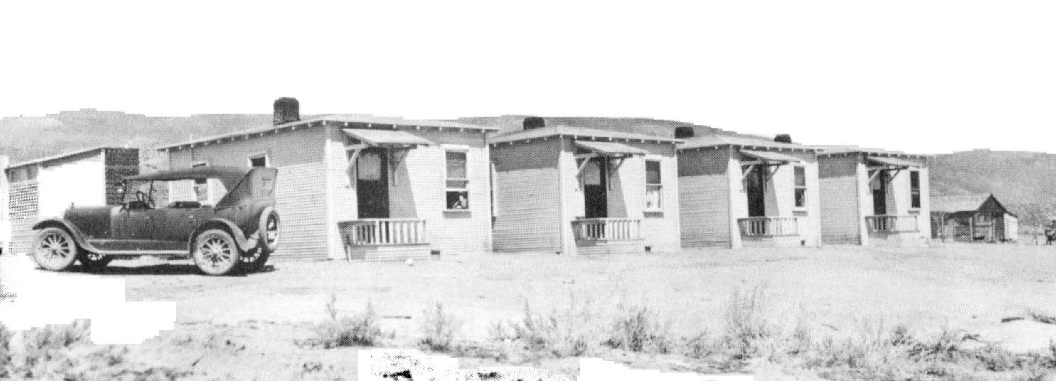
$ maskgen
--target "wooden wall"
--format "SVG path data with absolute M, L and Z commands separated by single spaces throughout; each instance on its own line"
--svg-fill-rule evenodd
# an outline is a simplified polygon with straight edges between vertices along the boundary
M 858 177 L 858 166 L 861 161 L 851 156 L 824 156 L 818 158 L 819 166 L 820 202 L 820 221 L 821 239 L 824 244 L 861 244 L 860 223 Z
M 495 204 L 493 237 L 495 251 L 506 252 L 541 251 L 556 252 L 561 250 L 562 223 L 558 203 L 562 202 L 558 172 L 558 156 L 561 149 L 558 138 L 497 144 L 491 146 L 491 155 L 494 176 L 492 180 Z
M 730 214 L 730 182 L 727 174 L 730 160 L 729 150 L 724 148 L 708 150 L 684 150 L 679 152 L 678 163 L 681 239 L 681 246 L 686 247 L 705 247 L 714 246 L 729 247 L 731 243 Z

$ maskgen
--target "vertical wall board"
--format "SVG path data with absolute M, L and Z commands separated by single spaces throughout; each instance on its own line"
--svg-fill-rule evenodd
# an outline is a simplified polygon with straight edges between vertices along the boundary
M 825 156 L 820 158 L 818 163 L 819 173 L 820 221 L 821 241 L 826 244 L 860 244 L 858 213 L 857 182 L 857 162 L 848 156 Z
M 688 247 L 730 246 L 730 194 L 728 168 L 728 150 L 685 150 L 680 152 L 677 160 L 678 190 L 681 246 Z
M 538 251 L 555 252 L 561 250 L 560 236 L 562 224 L 557 206 L 561 199 L 558 177 L 559 139 L 554 139 L 495 144 L 489 149 L 494 167 L 494 216 L 493 239 L 495 251 L 503 252 Z

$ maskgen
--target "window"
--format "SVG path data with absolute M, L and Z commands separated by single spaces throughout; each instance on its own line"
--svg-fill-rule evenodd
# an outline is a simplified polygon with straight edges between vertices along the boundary
M 270 163 L 266 154 L 259 154 L 261 155 L 256 155 L 249 157 L 249 167 L 268 167 Z
M 197 201 L 204 203 L 209 202 L 209 190 L 208 179 L 194 179 L 194 193 L 195 191 Z M 192 164 L 192 168 L 196 168 L 203 167 L 207 166 L 208 164 L 204 162 L 200 162 Z
M 799 166 L 794 166 L 794 206 L 797 208 L 805 208 L 807 203 L 806 199 L 807 195 L 807 185 L 805 167 Z
M 662 206 L 662 186 L 660 165 L 660 161 L 646 160 L 646 186 L 645 209 L 648 211 L 659 211 Z
M 919 171 L 910 171 L 910 186 L 911 204 L 911 208 L 921 208 L 921 201 L 920 180 Z
M 467 153 L 463 151 L 446 151 L 446 190 L 445 194 L 447 210 L 469 210 L 468 188 Z

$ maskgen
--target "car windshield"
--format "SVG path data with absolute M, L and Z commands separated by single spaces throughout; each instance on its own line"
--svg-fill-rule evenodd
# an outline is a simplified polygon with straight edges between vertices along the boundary
M 139 181 L 134 180 L 127 181 L 124 190 L 123 203 L 131 208 L 148 208 L 155 206 L 155 200 L 159 199 L 157 184 L 153 184 L 149 181 Z

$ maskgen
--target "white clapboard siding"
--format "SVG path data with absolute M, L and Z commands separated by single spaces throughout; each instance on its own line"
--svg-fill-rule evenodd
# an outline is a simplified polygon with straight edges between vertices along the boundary
M 730 230 L 730 202 L 731 194 L 727 170 L 730 155 L 727 150 L 705 150 L 701 151 L 680 151 L 678 158 L 678 178 L 681 238 L 682 247 L 703 247 L 722 246 L 729 247 L 731 243 Z
M 500 144 L 492 146 L 491 155 L 495 168 L 493 183 L 495 217 L 493 236 L 495 250 L 501 252 L 546 251 L 553 252 L 561 250 L 560 244 L 561 224 L 558 204 L 561 199 L 557 166 L 559 149 L 557 138 L 545 141 L 519 142 L 512 144 Z
M 280 248 L 272 255 L 276 259 L 327 259 L 327 251 L 325 180 L 325 170 L 321 162 L 278 167 L 278 179 L 276 189 L 276 210 L 282 219 Z
M 13 253 L 28 253 L 35 235 L 31 227 L 39 221 L 38 183 L 35 179 L 27 181 L 15 182 L 10 184 L 9 208 L 11 220 L 11 242 L 10 247 Z
M 819 157 L 820 217 L 822 244 L 860 244 L 859 202 L 858 197 L 857 162 L 856 157 L 842 156 L 838 157 Z

